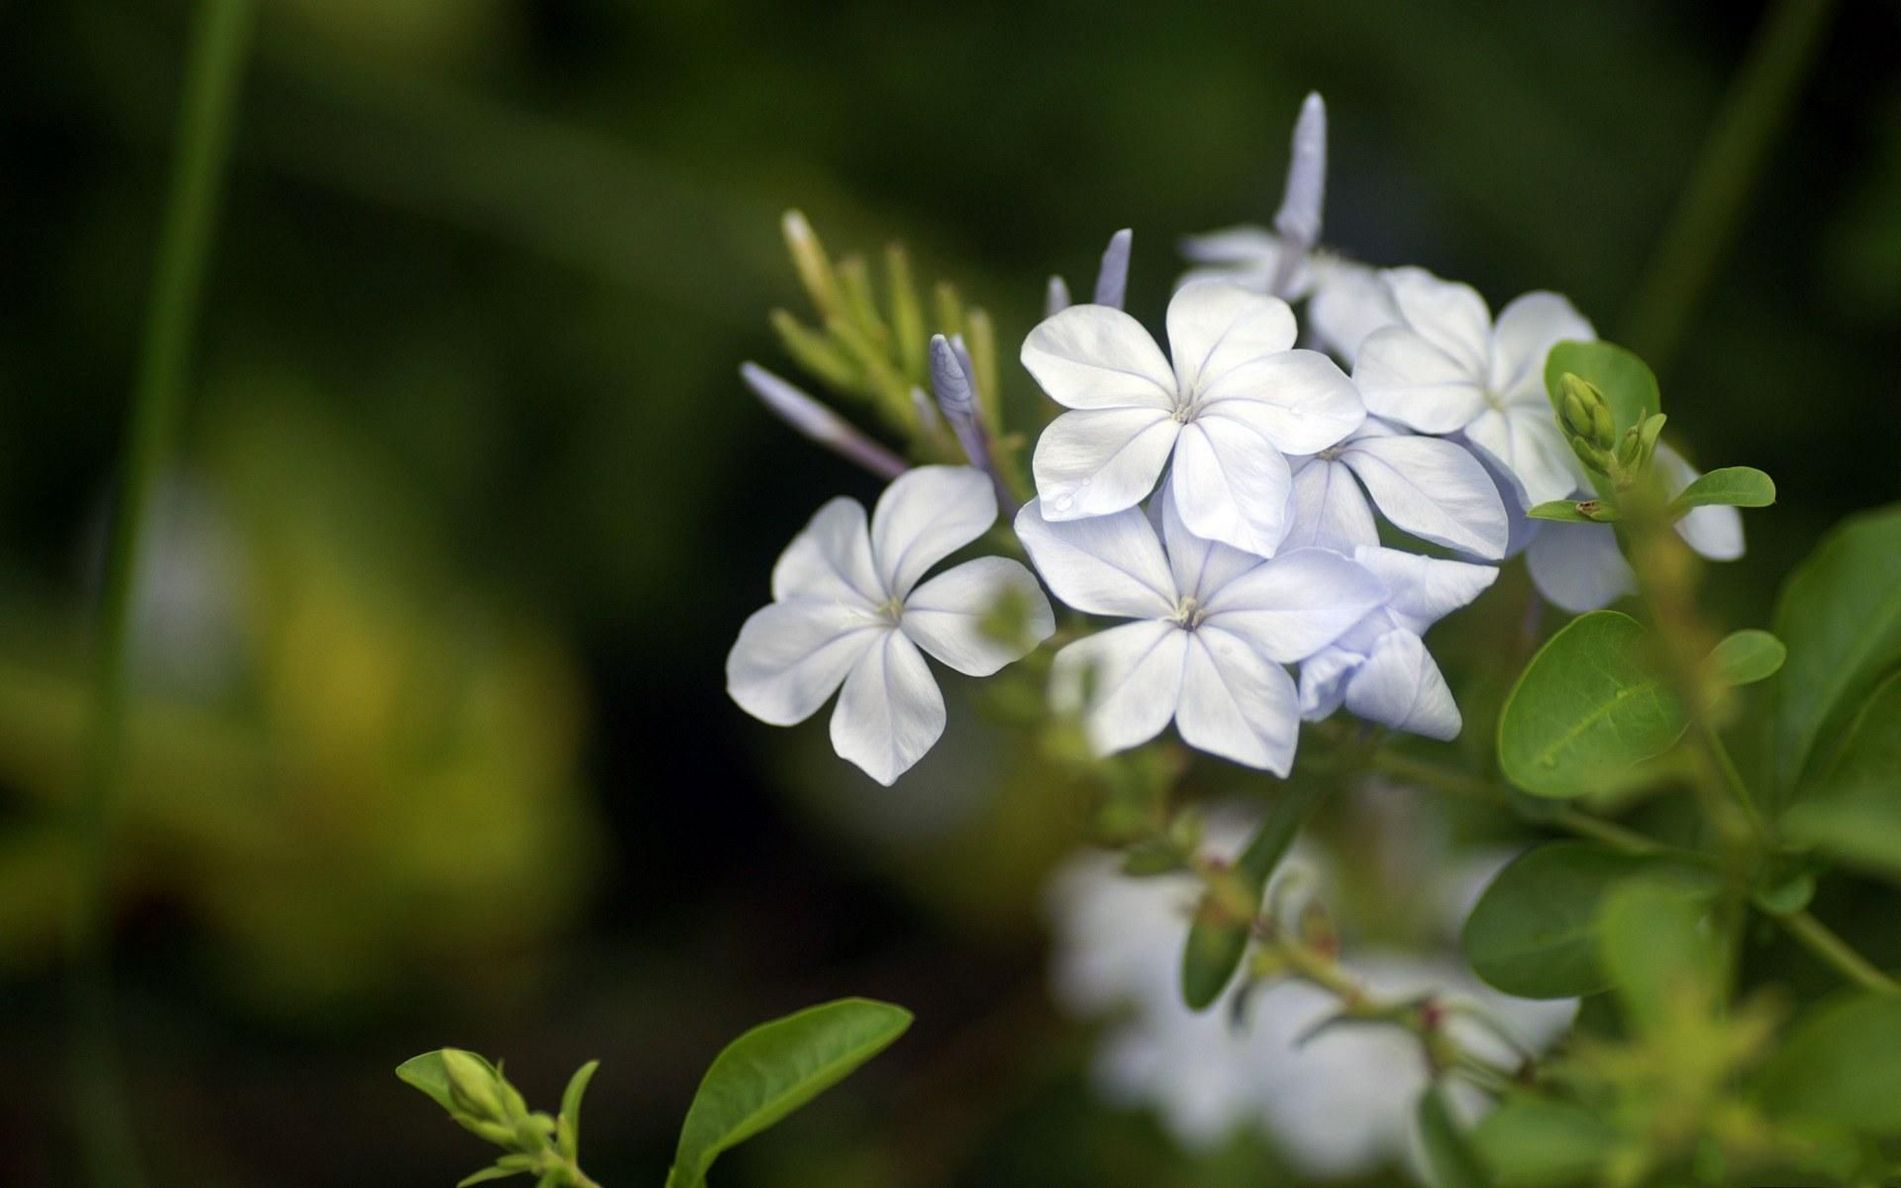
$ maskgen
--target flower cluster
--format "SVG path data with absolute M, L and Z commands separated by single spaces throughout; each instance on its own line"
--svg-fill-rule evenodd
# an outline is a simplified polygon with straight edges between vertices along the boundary
M 1080 622 L 1050 667 L 1049 706 L 1077 720 L 1097 754 L 1139 746 L 1170 726 L 1194 749 L 1285 776 L 1290 771 L 1300 724 L 1344 709 L 1369 722 L 1442 739 L 1460 732 L 1461 714 L 1422 637 L 1431 623 L 1482 594 L 1502 560 L 1524 550 L 1539 591 L 1569 610 L 1601 606 L 1633 589 L 1611 525 L 1528 519 L 1536 506 L 1590 493 L 1587 461 L 1547 396 L 1546 357 L 1557 343 L 1593 339 L 1593 326 L 1557 293 L 1529 292 L 1493 316 L 1478 292 L 1415 267 L 1376 270 L 1319 247 L 1325 168 L 1324 109 L 1315 95 L 1303 110 L 1276 232 L 1242 227 L 1187 241 L 1192 268 L 1167 304 L 1165 348 L 1126 310 L 1130 232 L 1111 238 L 1089 303 L 1070 305 L 1068 285 L 1052 277 L 1045 318 L 1021 343 L 1021 364 L 1060 411 L 1035 437 L 1029 468 L 1035 487 L 998 545 L 1021 550 L 1050 592 L 1075 613 L 1127 621 L 1090 634 Z M 791 217 L 787 237 L 827 329 L 785 329 L 789 348 L 845 391 L 863 391 L 889 421 L 911 431 L 916 469 L 811 397 L 750 363 L 742 374 L 765 402 L 802 432 L 891 482 L 870 522 L 852 500 L 828 503 L 778 562 L 770 605 L 748 620 L 728 660 L 728 689 L 742 708 L 775 725 L 802 721 L 842 687 L 831 730 L 837 752 L 887 784 L 919 760 L 944 729 L 945 703 L 918 649 L 965 674 L 984 677 L 1025 656 L 1055 631 L 1051 609 L 1030 570 L 1006 557 L 969 561 L 919 586 L 928 567 L 989 532 L 1023 486 L 1006 448 L 987 341 L 988 321 L 948 306 L 944 331 L 924 345 L 915 304 L 894 269 L 891 319 L 880 319 L 861 266 L 830 264 L 801 218 Z M 1706 556 L 1739 555 L 1741 524 L 1731 507 L 1703 507 L 1681 519 L 1678 530 Z M 1696 476 L 1681 457 L 1660 446 L 1657 466 L 1679 490 Z

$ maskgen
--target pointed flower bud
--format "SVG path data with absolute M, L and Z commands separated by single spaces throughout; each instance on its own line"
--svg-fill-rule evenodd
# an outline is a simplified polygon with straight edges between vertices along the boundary
M 884 479 L 895 478 L 907 469 L 906 463 L 893 452 L 870 438 L 835 412 L 785 380 L 754 363 L 746 362 L 740 369 L 741 378 L 771 411 L 801 434 Z
M 1047 282 L 1044 317 L 1051 317 L 1069 307 L 1073 303 L 1066 283 L 1061 276 L 1052 275 Z
M 1132 240 L 1132 229 L 1124 228 L 1113 234 L 1102 256 L 1094 293 L 1094 303 L 1120 309 L 1124 306 Z
M 795 209 L 786 212 L 782 218 L 782 233 L 796 270 L 814 306 L 824 318 L 829 319 L 844 312 L 844 302 L 834 269 L 814 231 L 802 212 Z
M 1612 413 L 1607 400 L 1597 386 L 1568 371 L 1562 377 L 1560 383 L 1561 419 L 1568 436 L 1588 442 L 1596 451 L 1607 452 L 1614 450 L 1618 445 Z
M 496 1075 L 487 1064 L 469 1052 L 450 1048 L 441 1050 L 441 1059 L 454 1101 L 461 1110 L 475 1120 L 502 1121 L 506 1115 L 495 1085 Z
M 1327 163 L 1325 104 L 1317 91 L 1306 97 L 1294 129 L 1290 160 L 1283 200 L 1275 218 L 1275 227 L 1283 243 L 1270 285 L 1271 292 L 1284 297 L 1291 293 L 1306 257 L 1318 243 L 1321 235 Z

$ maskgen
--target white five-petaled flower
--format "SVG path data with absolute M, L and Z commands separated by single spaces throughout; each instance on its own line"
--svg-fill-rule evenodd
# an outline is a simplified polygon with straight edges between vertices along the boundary
M 1409 434 L 1371 416 L 1344 441 L 1314 456 L 1293 460 L 1295 509 L 1293 526 L 1282 547 L 1320 547 L 1350 554 L 1359 546 L 1378 544 L 1379 537 L 1367 497 L 1398 528 L 1422 539 L 1488 559 L 1503 558 L 1509 539 L 1509 518 L 1494 482 L 1483 464 L 1458 442 L 1435 437 Z
M 985 677 L 1023 656 L 1053 632 L 1053 613 L 1034 576 L 1017 561 L 989 556 L 960 564 L 920 584 L 929 568 L 982 535 L 996 520 L 997 506 L 989 477 L 970 467 L 927 466 L 911 469 L 888 485 L 868 523 L 861 503 L 841 496 L 825 504 L 781 555 L 772 572 L 772 603 L 748 618 L 727 658 L 727 691 L 745 711 L 773 725 L 792 725 L 810 716 L 843 685 L 829 728 L 836 752 L 887 786 L 917 761 L 943 733 L 946 707 L 919 648 L 961 673 Z M 1001 640 L 985 630 L 982 619 L 1005 597 L 1016 597 L 1027 610 L 1022 640 Z
M 1494 582 L 1498 571 L 1493 567 L 1427 557 L 1384 548 L 1364 546 L 1355 551 L 1355 561 L 1378 577 L 1386 592 L 1382 604 L 1300 666 L 1301 714 L 1311 721 L 1326 718 L 1343 705 L 1356 716 L 1397 729 L 1441 739 L 1457 737 L 1463 721 L 1446 681 L 1420 638 L 1435 621 L 1472 601 Z
M 1581 474 L 1545 393 L 1544 362 L 1550 348 L 1560 341 L 1594 339 L 1594 329 L 1563 296 L 1549 292 L 1530 292 L 1507 304 L 1494 324 L 1484 299 L 1470 286 L 1444 281 L 1419 268 L 1399 268 L 1381 274 L 1400 321 L 1368 336 L 1359 348 L 1353 373 L 1370 413 L 1432 435 L 1461 432 L 1473 446 L 1489 455 L 1511 476 L 1524 507 L 1564 498 L 1576 488 Z
M 1166 550 L 1147 514 L 1140 507 L 1084 520 L 1049 520 L 1036 500 L 1019 512 L 1015 527 L 1034 564 L 1057 597 L 1078 611 L 1134 620 L 1067 645 L 1054 659 L 1051 698 L 1059 709 L 1080 713 L 1091 745 L 1105 755 L 1147 742 L 1173 721 L 1189 746 L 1285 776 L 1291 767 L 1298 734 L 1298 698 L 1294 683 L 1283 667 L 1315 653 L 1381 603 L 1385 592 L 1374 575 L 1343 557 L 1319 549 L 1293 550 L 1270 561 L 1194 535 L 1183 523 L 1172 482 L 1161 502 Z
M 1344 438 L 1362 423 L 1365 409 L 1351 382 L 1325 354 L 1294 348 L 1295 320 L 1286 302 L 1224 283 L 1196 283 L 1178 290 L 1168 308 L 1167 325 L 1173 364 L 1138 321 L 1119 310 L 1099 305 L 1071 306 L 1038 325 L 1023 343 L 1022 361 L 1049 396 L 1070 410 L 1046 427 L 1036 446 L 1033 467 L 1045 519 L 1058 522 L 1106 515 L 1132 508 L 1149 495 L 1173 458 L 1171 483 L 1185 524 L 1196 534 L 1267 558 L 1275 553 L 1287 531 L 1292 477 L 1286 455 L 1314 454 Z
M 1637 589 L 1635 575 L 1622 555 L 1612 525 L 1527 520 L 1526 565 L 1537 589 L 1548 601 L 1574 614 L 1602 608 Z M 1741 557 L 1744 551 L 1743 519 L 1735 507 L 1709 505 L 1692 509 L 1674 525 L 1681 536 L 1694 550 L 1709 560 L 1726 561 Z M 1652 461 L 1673 498 L 1698 477 L 1700 473 L 1669 445 L 1659 444 Z M 1596 497 L 1593 491 L 1581 488 L 1571 496 L 1580 499 Z

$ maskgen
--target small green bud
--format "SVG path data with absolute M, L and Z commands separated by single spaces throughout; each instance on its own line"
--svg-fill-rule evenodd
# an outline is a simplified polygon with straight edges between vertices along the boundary
M 1616 456 L 1620 466 L 1627 470 L 1636 468 L 1642 452 L 1642 444 L 1639 431 L 1634 427 L 1626 432 L 1617 447 Z
M 1593 426 L 1593 441 L 1600 449 L 1609 450 L 1617 444 L 1614 424 L 1609 406 L 1601 400 L 1592 408 Z
M 838 316 L 844 312 L 844 303 L 833 267 L 821 243 L 803 214 L 797 210 L 788 210 L 782 218 L 782 229 L 787 248 L 802 283 L 817 310 L 826 319 Z
M 1567 440 L 1581 462 L 1587 470 L 1600 475 L 1607 474 L 1609 469 L 1607 460 L 1604 454 L 1582 437 L 1568 436 Z
M 1564 428 L 1569 435 L 1588 438 L 1592 435 L 1593 424 L 1590 407 L 1580 390 L 1586 387 L 1568 372 L 1561 381 L 1561 417 Z
M 471 1053 L 457 1049 L 443 1049 L 441 1057 L 455 1103 L 466 1113 L 477 1119 L 503 1120 L 506 1116 L 501 1099 L 497 1092 L 495 1075 L 486 1063 Z

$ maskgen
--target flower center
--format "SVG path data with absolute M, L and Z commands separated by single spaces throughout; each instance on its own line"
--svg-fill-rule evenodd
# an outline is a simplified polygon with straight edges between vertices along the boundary
M 1179 424 L 1185 424 L 1194 418 L 1195 404 L 1191 397 L 1179 397 L 1172 413 L 1172 419 Z
M 1198 627 L 1206 616 L 1206 610 L 1193 596 L 1183 598 L 1176 607 L 1172 620 L 1185 630 L 1192 631 Z
M 1345 448 L 1344 443 L 1321 450 L 1316 457 L 1323 461 L 1330 462 L 1338 460 Z
M 1494 411 L 1503 411 L 1506 403 L 1502 395 L 1489 386 L 1483 389 L 1483 397 L 1486 404 Z
M 904 604 L 902 600 L 894 597 L 874 608 L 875 613 L 895 626 L 901 624 L 904 612 Z

